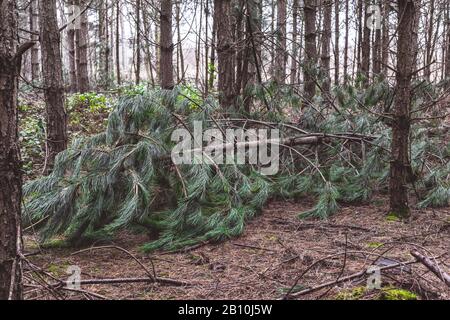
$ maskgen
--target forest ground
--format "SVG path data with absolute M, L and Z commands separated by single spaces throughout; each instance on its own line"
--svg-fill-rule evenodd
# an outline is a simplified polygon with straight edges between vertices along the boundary
M 299 220 L 297 214 L 314 206 L 312 201 L 304 199 L 299 202 L 271 201 L 261 214 L 248 223 L 243 236 L 216 244 L 207 244 L 186 252 L 144 254 L 138 248 L 150 239 L 145 235 L 136 235 L 124 232 L 109 245 L 120 246 L 136 256 L 151 271 L 151 259 L 154 264 L 156 276 L 187 281 L 192 286 L 182 287 L 148 283 L 84 285 L 82 289 L 113 299 L 279 299 L 293 285 L 295 281 L 309 266 L 316 264 L 299 281 L 294 292 L 338 279 L 363 270 L 382 255 L 381 265 L 412 260 L 410 250 L 417 249 L 429 257 L 443 256 L 439 259 L 440 267 L 447 271 L 450 266 L 450 208 L 435 210 L 414 210 L 410 222 L 402 222 L 386 217 L 387 201 L 386 197 L 379 197 L 369 205 L 342 206 L 342 210 L 328 220 Z M 70 265 L 78 265 L 82 271 L 82 279 L 129 278 L 146 277 L 146 271 L 126 253 L 113 249 L 88 250 L 74 255 L 78 248 L 51 248 L 43 249 L 39 255 L 30 256 L 30 260 L 57 278 L 67 279 L 66 269 Z M 450 299 L 450 290 L 443 282 L 418 262 L 402 269 L 398 268 L 382 272 L 382 288 L 404 288 L 416 294 L 418 299 Z M 364 290 L 368 281 L 364 278 L 348 281 L 300 296 L 301 299 L 378 299 L 391 290 Z M 48 293 L 32 289 L 26 298 L 53 298 Z M 31 234 L 26 236 L 26 252 L 32 252 L 38 248 Z M 63 297 L 82 299 L 89 296 L 69 292 Z M 337 253 L 342 253 L 320 262 L 319 260 Z

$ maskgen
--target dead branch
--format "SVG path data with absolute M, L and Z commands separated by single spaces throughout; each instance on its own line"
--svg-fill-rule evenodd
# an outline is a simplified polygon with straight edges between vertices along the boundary
M 440 269 L 438 265 L 435 263 L 429 258 L 423 255 L 417 251 L 413 250 L 409 253 L 417 259 L 417 261 L 421 263 L 425 266 L 432 272 L 448 286 L 450 287 L 450 275 Z

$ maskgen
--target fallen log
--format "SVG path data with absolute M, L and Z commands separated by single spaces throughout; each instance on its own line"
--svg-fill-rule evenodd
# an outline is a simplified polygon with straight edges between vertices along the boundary
M 430 259 L 422 254 L 415 250 L 413 250 L 409 253 L 416 258 L 418 262 L 420 262 L 432 272 L 440 279 L 450 287 L 450 275 L 440 269 L 439 266 Z

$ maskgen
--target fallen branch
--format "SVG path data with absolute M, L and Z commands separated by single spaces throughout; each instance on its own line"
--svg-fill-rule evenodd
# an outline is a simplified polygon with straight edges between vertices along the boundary
M 413 250 L 409 253 L 417 259 L 417 261 L 421 263 L 425 266 L 432 272 L 448 286 L 450 287 L 450 275 L 440 269 L 439 266 L 430 259 L 427 257 L 419 253 L 418 251 Z
M 99 279 L 94 279 L 80 280 L 79 283 L 81 285 L 107 284 L 112 284 L 135 283 L 153 283 L 157 282 L 158 283 L 176 286 L 191 286 L 191 283 L 180 280 L 176 280 L 168 278 L 158 278 L 154 279 L 152 278 L 147 277 L 143 278 L 121 278 Z M 59 287 L 59 283 L 54 285 Z
M 368 269 L 364 269 L 364 270 L 342 278 L 324 283 L 295 293 L 291 293 L 287 295 L 282 298 L 283 300 L 289 298 L 293 297 L 297 297 L 303 295 L 317 291 L 321 289 L 347 281 L 359 278 L 365 276 L 369 271 Z M 396 268 L 400 266 L 404 266 L 417 263 L 419 261 L 415 260 L 414 261 L 400 262 L 399 263 L 380 268 L 380 271 L 382 271 Z

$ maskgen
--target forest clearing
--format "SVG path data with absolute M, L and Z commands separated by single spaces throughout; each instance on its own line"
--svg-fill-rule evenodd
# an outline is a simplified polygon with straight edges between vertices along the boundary
M 0 23 L 0 300 L 450 300 L 450 4 L 443 0 L 397 0 L 393 1 L 345 0 L 143 0 L 121 1 L 99 0 L 1 0 Z M 249 304 L 249 312 L 262 311 Z

